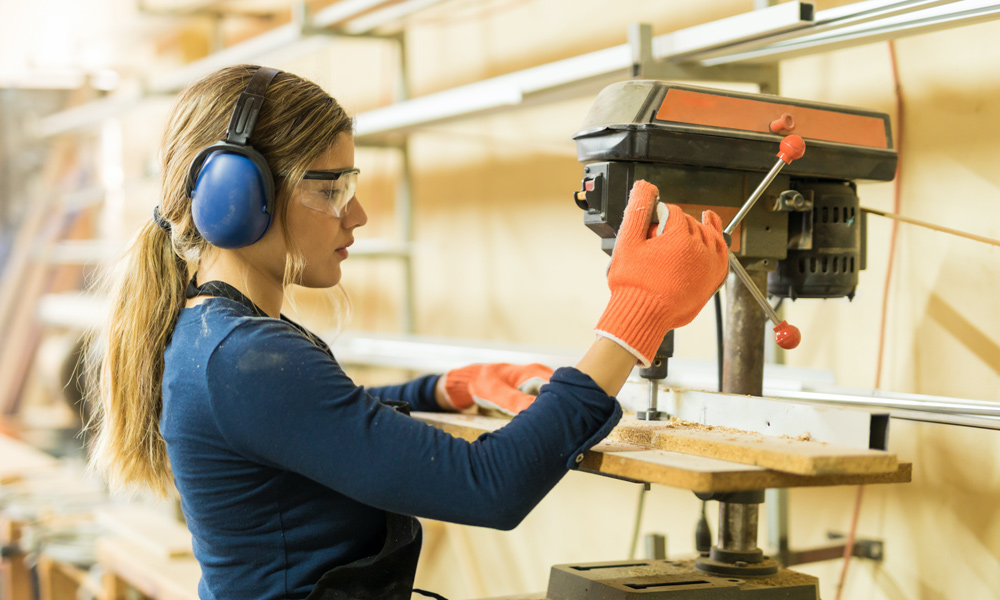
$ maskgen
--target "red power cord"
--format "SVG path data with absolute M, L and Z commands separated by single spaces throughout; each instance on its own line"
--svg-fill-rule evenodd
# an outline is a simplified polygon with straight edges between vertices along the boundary
M 895 44 L 891 39 L 888 43 L 896 101 L 897 123 L 897 139 L 896 146 L 898 159 L 894 182 L 893 213 L 900 214 L 903 162 L 904 120 L 904 98 L 899 75 Z M 881 382 L 888 301 L 893 270 L 898 224 L 897 220 L 892 222 L 889 249 L 889 256 L 882 303 L 875 383 L 877 389 Z M 848 568 L 853 551 L 864 486 L 858 486 L 849 533 L 846 541 L 843 565 L 837 587 L 835 599 L 840 600 L 847 576 Z

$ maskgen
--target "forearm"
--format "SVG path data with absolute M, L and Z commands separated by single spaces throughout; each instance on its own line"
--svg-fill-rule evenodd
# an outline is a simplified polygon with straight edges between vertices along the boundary
M 438 404 L 436 398 L 437 376 L 429 375 L 396 385 L 382 386 L 369 388 L 368 392 L 375 397 L 385 400 L 395 400 L 404 401 L 410 404 L 412 410 L 419 411 L 433 411 L 438 410 Z
M 611 396 L 615 396 L 619 392 L 632 370 L 637 364 L 636 357 L 615 342 L 605 337 L 598 337 L 576 366 L 578 370 L 590 376 L 599 387 Z
M 636 358 L 621 346 L 605 337 L 599 337 L 577 364 L 576 368 L 591 377 L 599 387 L 609 395 L 614 396 L 621 388 L 636 364 Z M 448 373 L 438 379 L 434 389 L 435 400 L 442 410 L 449 411 L 455 410 L 449 401 L 446 389 Z
M 447 373 L 438 378 L 434 391 L 435 400 L 439 407 L 444 411 L 454 412 L 456 410 L 449 401 L 445 391 L 445 387 L 447 380 Z

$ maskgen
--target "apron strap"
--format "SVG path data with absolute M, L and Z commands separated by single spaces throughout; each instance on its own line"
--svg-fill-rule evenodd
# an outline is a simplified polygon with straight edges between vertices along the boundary
M 210 281 L 198 286 L 196 282 L 196 275 L 189 283 L 185 294 L 188 299 L 200 296 L 211 296 L 225 298 L 239 303 L 247 308 L 257 317 L 271 318 L 263 310 L 235 287 L 225 282 L 217 280 Z M 307 329 L 283 315 L 279 315 L 280 319 L 294 327 L 314 344 L 333 357 L 332 352 L 328 344 Z
M 187 287 L 186 296 L 188 299 L 200 296 L 212 296 L 230 299 L 243 305 L 253 312 L 256 316 L 263 317 L 269 317 L 266 313 L 241 292 L 233 286 L 225 282 L 216 280 L 210 281 L 198 287 L 196 281 L 196 275 L 190 281 Z

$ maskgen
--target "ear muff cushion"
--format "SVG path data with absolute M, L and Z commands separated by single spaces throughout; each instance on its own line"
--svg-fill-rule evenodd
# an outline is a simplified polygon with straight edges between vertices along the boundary
M 273 191 L 273 179 L 262 158 L 256 160 L 246 151 L 255 152 L 249 148 L 218 145 L 197 158 L 192 168 L 191 181 L 192 214 L 197 229 L 208 242 L 220 248 L 238 248 L 252 244 L 261 238 L 270 226 Z

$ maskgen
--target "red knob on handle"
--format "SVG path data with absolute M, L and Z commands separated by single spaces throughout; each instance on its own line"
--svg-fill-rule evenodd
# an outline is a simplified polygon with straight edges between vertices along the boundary
M 795 121 L 793 116 L 788 113 L 783 113 L 780 117 L 769 124 L 769 129 L 771 132 L 776 134 L 789 133 L 795 128 Z
M 791 162 L 800 158 L 804 155 L 806 148 L 804 140 L 800 136 L 792 134 L 785 137 L 780 144 L 780 151 L 776 156 L 787 164 L 791 164 Z
M 785 321 L 783 321 L 774 328 L 776 344 L 783 349 L 790 350 L 798 346 L 801 340 L 801 334 L 798 328 L 790 324 Z

